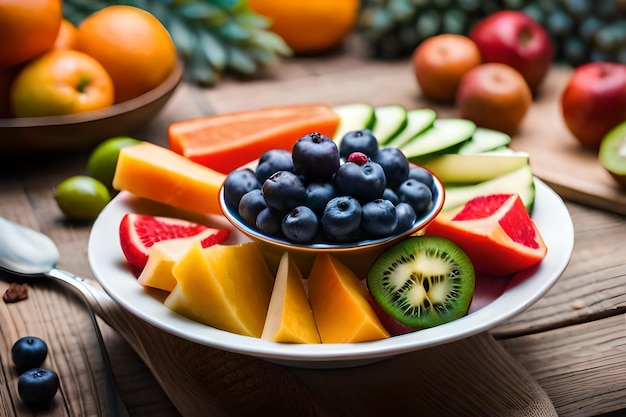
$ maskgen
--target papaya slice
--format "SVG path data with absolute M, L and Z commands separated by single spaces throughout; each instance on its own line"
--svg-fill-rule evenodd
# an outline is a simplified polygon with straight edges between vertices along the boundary
M 427 228 L 425 234 L 445 237 L 457 243 L 469 256 L 476 270 L 488 274 L 500 276 L 510 275 L 539 264 L 547 254 L 547 248 L 539 231 L 518 194 L 491 194 L 475 197 L 458 208 L 439 214 Z
M 266 108 L 221 114 L 171 123 L 168 129 L 169 148 L 195 162 L 226 174 L 258 158 L 266 151 L 273 149 L 291 150 L 295 142 L 301 137 L 314 131 L 330 137 L 334 135 L 340 121 L 340 117 L 329 104 L 302 104 Z

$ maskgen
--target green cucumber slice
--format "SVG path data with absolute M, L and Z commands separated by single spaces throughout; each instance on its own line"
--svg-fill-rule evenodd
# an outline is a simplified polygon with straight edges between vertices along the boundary
M 464 154 L 472 154 L 486 152 L 498 149 L 509 145 L 511 141 L 511 137 L 507 134 L 496 130 L 479 127 L 477 127 L 471 139 L 463 144 L 459 149 L 457 153 Z
M 379 143 L 383 145 L 399 134 L 400 132 L 404 130 L 408 122 L 407 111 L 402 105 L 388 105 L 375 108 L 375 117 L 376 121 L 372 129 L 373 134 L 377 139 Z
M 407 123 L 404 129 L 393 138 L 383 145 L 387 146 L 399 148 L 411 140 L 425 131 L 432 126 L 436 119 L 436 112 L 431 109 L 415 109 L 407 111 Z
M 444 184 L 472 184 L 487 181 L 516 170 L 529 164 L 529 154 L 522 152 L 501 153 L 496 151 L 491 153 L 471 154 L 447 154 L 439 155 L 421 165 L 433 172 Z
M 531 213 L 535 198 L 535 187 L 533 174 L 530 165 L 527 165 L 509 173 L 481 183 L 470 185 L 454 185 L 444 186 L 445 196 L 443 211 L 447 211 L 464 204 L 471 199 L 478 196 L 499 193 L 518 193 L 528 212 Z
M 400 148 L 411 162 L 419 164 L 437 155 L 444 153 L 453 153 L 459 145 L 469 140 L 472 136 L 477 126 L 471 121 L 464 119 L 448 118 L 450 119 L 439 119 L 435 120 L 432 127 L 412 139 Z
M 334 111 L 338 113 L 340 117 L 340 122 L 333 139 L 338 145 L 345 134 L 351 131 L 365 129 L 372 129 L 376 121 L 375 108 L 370 105 L 362 103 L 341 105 L 333 107 Z

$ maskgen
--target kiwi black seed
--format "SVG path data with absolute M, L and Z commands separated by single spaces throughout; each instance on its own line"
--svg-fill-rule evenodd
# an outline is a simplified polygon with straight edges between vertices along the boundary
M 414 236 L 392 246 L 376 259 L 368 272 L 367 285 L 374 299 L 387 314 L 406 325 L 418 328 L 429 328 L 455 320 L 467 314 L 474 293 L 475 281 L 474 267 L 469 257 L 458 245 L 448 239 L 435 236 Z

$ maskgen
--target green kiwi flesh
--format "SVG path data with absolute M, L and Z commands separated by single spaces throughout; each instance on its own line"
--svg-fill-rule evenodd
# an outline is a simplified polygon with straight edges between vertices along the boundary
M 606 134 L 600 145 L 598 157 L 601 164 L 614 178 L 620 184 L 626 185 L 626 121 L 618 125 Z
M 370 268 L 367 277 L 367 285 L 374 299 L 386 313 L 403 324 L 418 328 L 427 328 L 437 326 L 457 319 L 467 314 L 474 293 L 475 279 L 473 264 L 465 252 L 457 245 L 448 239 L 435 236 L 414 236 L 392 246 L 377 258 Z

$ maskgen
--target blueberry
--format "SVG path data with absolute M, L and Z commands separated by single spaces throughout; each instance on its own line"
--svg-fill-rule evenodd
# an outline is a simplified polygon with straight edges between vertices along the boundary
M 271 236 L 278 237 L 282 237 L 282 220 L 284 216 L 281 212 L 278 212 L 268 207 L 260 211 L 256 219 L 255 226 L 260 232 Z
M 11 352 L 13 361 L 18 369 L 19 370 L 23 370 L 38 367 L 42 365 L 46 358 L 48 353 L 48 348 L 46 343 L 40 338 L 33 336 L 26 336 L 16 341 L 12 347 Z
M 337 146 L 331 138 L 316 132 L 314 132 L 300 138 L 294 145 L 292 151 L 292 157 L 295 172 L 305 177 L 306 182 L 323 181 L 330 181 L 333 175 L 340 165 L 339 151 Z
M 240 200 L 238 208 L 238 212 L 241 217 L 248 225 L 255 226 L 258 213 L 263 209 L 267 207 L 267 205 L 261 189 L 254 189 L 243 195 Z
M 382 197 L 384 191 L 386 187 L 386 180 L 384 172 L 381 166 L 375 162 L 369 161 L 361 166 L 352 162 L 347 162 L 340 166 L 335 175 L 333 182 L 338 195 L 345 195 L 354 197 L 362 204 L 376 199 Z
M 58 376 L 54 371 L 36 367 L 28 370 L 20 375 L 18 379 L 18 393 L 20 397 L 25 403 L 34 408 L 39 408 L 47 406 L 52 400 L 56 394 L 60 385 Z
M 306 190 L 305 205 L 315 212 L 316 214 L 321 215 L 327 203 L 337 195 L 331 182 L 314 182 L 307 185 Z
M 340 142 L 339 149 L 340 157 L 346 160 L 351 153 L 356 152 L 361 152 L 371 158 L 378 150 L 378 141 L 370 129 L 362 129 L 360 130 L 350 131 L 344 135 Z
M 412 165 L 409 170 L 408 178 L 416 180 L 423 183 L 428 186 L 428 188 L 432 190 L 434 183 L 433 174 L 425 168 L 418 166 Z
M 391 236 L 395 231 L 397 223 L 397 217 L 394 204 L 387 200 L 381 199 L 377 199 L 367 203 L 362 206 L 362 211 L 361 228 L 367 235 L 376 237 Z
M 224 190 L 224 196 L 228 205 L 234 210 L 238 207 L 241 197 L 248 192 L 256 188 L 260 188 L 260 185 L 257 180 L 255 173 L 250 169 L 247 168 L 235 170 L 228 174 L 223 184 Z
M 318 235 L 319 227 L 319 222 L 316 214 L 309 208 L 305 206 L 299 206 L 295 208 L 284 217 L 282 221 L 282 231 L 285 237 L 289 240 L 296 243 L 307 243 L 313 240 Z
M 262 190 L 267 206 L 279 212 L 285 213 L 300 205 L 304 202 L 306 195 L 306 190 L 304 185 L 300 178 L 295 174 L 289 171 L 278 171 L 271 175 L 263 184 Z
M 384 191 L 382 197 L 382 198 L 390 201 L 395 205 L 396 205 L 400 202 L 398 197 L 394 190 L 391 190 L 393 189 L 387 187 Z
M 408 179 L 402 183 L 398 189 L 398 196 L 401 202 L 405 202 L 411 205 L 417 216 L 426 211 L 431 205 L 433 198 L 431 190 L 427 185 L 414 179 Z
M 323 230 L 330 239 L 337 241 L 347 241 L 353 239 L 359 232 L 362 214 L 361 206 L 357 200 L 349 196 L 340 196 L 334 198 L 329 201 L 324 210 L 321 220 L 321 225 Z
M 396 234 L 402 233 L 412 228 L 417 218 L 416 214 L 412 207 L 407 203 L 398 203 L 395 208 L 396 210 L 397 223 L 395 233 Z
M 293 160 L 290 152 L 285 150 L 277 149 L 272 149 L 262 154 L 259 160 L 256 170 L 256 176 L 259 184 L 263 184 L 271 175 L 278 171 L 294 171 Z
M 393 189 L 397 188 L 401 183 L 408 179 L 409 173 L 409 162 L 403 152 L 397 148 L 393 147 L 383 147 L 376 152 L 372 157 L 372 160 L 380 165 L 385 173 L 386 176 L 387 186 Z

